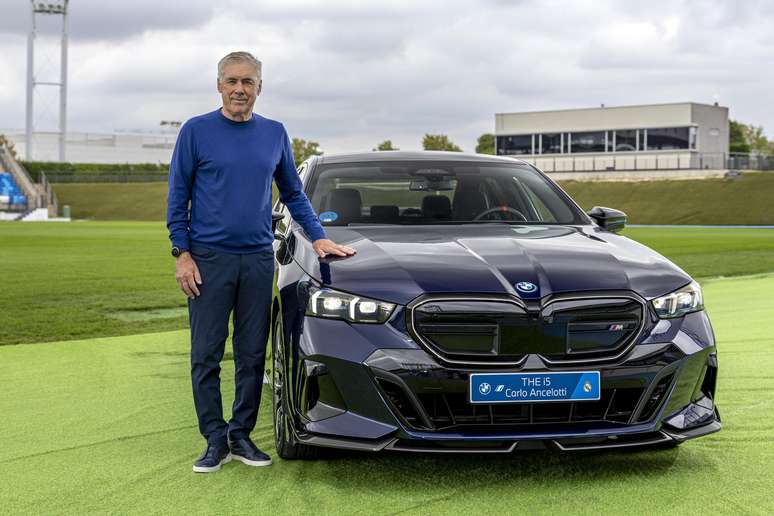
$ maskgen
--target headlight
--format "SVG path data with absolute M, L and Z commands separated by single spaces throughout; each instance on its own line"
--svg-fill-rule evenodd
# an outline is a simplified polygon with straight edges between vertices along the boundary
M 388 320 L 396 305 L 389 303 L 352 295 L 325 288 L 309 287 L 310 296 L 307 304 L 306 315 L 319 317 L 341 319 L 351 322 L 364 323 L 382 323 Z
M 682 316 L 688 313 L 699 311 L 704 309 L 702 293 L 699 285 L 694 281 L 688 285 L 662 297 L 656 298 L 651 301 L 653 307 L 660 318 L 673 318 Z

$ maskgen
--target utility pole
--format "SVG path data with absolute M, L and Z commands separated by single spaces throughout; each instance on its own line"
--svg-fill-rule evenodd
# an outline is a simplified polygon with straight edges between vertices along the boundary
M 65 161 L 65 152 L 67 128 L 67 88 L 68 34 L 67 11 L 69 0 L 46 1 L 31 0 L 31 25 L 28 37 L 27 58 L 26 124 L 25 159 L 33 160 L 34 110 L 34 97 L 36 86 L 53 86 L 59 88 L 59 114 L 58 153 L 59 161 Z M 48 15 L 61 16 L 61 43 L 60 66 L 60 82 L 53 82 L 37 81 L 35 77 L 34 62 L 35 53 L 34 49 L 37 29 L 35 18 L 40 15 Z

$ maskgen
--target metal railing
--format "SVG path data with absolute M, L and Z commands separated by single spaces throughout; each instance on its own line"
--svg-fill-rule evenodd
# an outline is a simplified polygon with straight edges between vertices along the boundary
M 0 145 L 0 163 L 5 171 L 9 172 L 27 199 L 27 204 L 24 208 L 15 207 L 14 211 L 42 207 L 42 202 L 41 195 L 29 176 L 26 172 L 15 159 L 6 145 Z
M 166 182 L 168 179 L 168 172 L 157 173 L 145 172 L 141 171 L 135 172 L 107 172 L 97 171 L 90 173 L 79 173 L 75 174 L 69 172 L 50 171 L 46 172 L 49 181 L 53 183 L 115 183 L 158 182 Z
M 45 172 L 41 171 L 39 178 L 39 187 L 41 190 L 47 201 L 47 206 L 51 214 L 52 211 L 55 217 L 58 213 L 58 198 L 50 182 L 49 181 Z
M 514 158 L 529 162 L 546 172 L 586 172 L 676 170 L 722 170 L 729 169 L 752 170 L 774 170 L 774 157 L 743 154 L 680 152 L 665 152 L 643 153 L 631 153 L 536 155 L 507 155 Z
M 27 198 L 27 206 L 20 208 L 17 206 L 14 211 L 30 211 L 39 208 L 46 208 L 55 215 L 58 213 L 58 199 L 52 187 L 45 174 L 41 172 L 39 184 L 34 183 L 26 170 L 13 156 L 8 148 L 4 145 L 0 145 L 0 163 L 4 169 L 10 173 L 19 187 Z
M 728 160 L 728 164 L 727 168 L 741 170 L 774 170 L 774 156 L 768 155 L 741 153 L 731 153 Z

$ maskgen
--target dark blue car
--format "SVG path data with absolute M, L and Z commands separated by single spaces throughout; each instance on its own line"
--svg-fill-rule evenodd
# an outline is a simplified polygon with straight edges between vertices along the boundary
M 553 181 L 529 164 L 508 158 L 435 152 L 376 152 L 312 158 L 299 167 L 306 193 L 332 240 L 358 250 L 353 257 L 319 259 L 303 232 L 280 203 L 275 207 L 277 280 L 272 316 L 272 387 L 276 449 L 281 458 L 312 458 L 321 447 L 369 450 L 490 453 L 539 448 L 582 450 L 637 446 L 666 447 L 720 430 L 720 418 L 714 403 L 717 369 L 715 340 L 698 284 L 676 265 L 650 249 L 615 233 L 625 225 L 625 214 L 608 208 L 595 208 L 586 214 Z

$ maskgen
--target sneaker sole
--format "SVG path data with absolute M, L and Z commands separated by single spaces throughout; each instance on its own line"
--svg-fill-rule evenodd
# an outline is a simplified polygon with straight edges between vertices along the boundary
M 271 459 L 260 461 L 251 460 L 241 456 L 237 455 L 230 456 L 235 460 L 239 461 L 249 466 L 256 467 L 269 466 L 273 463 Z
M 222 465 L 227 463 L 232 460 L 232 456 L 230 454 L 223 458 L 220 463 L 214 466 L 209 467 L 203 466 L 199 466 L 193 465 L 193 472 L 198 473 L 212 473 L 216 472 L 220 470 Z

